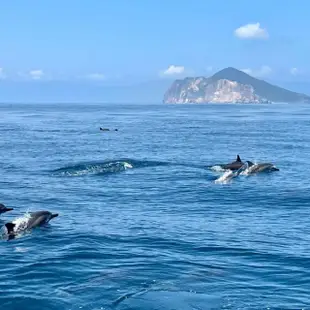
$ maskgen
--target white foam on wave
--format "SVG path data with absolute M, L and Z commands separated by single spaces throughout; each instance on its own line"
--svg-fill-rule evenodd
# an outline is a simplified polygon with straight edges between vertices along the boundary
M 96 164 L 87 166 L 83 169 L 78 169 L 70 171 L 71 170 L 61 172 L 62 175 L 73 176 L 80 176 L 93 174 L 106 173 L 121 172 L 128 169 L 132 169 L 133 167 L 130 163 L 126 162 L 115 162 L 111 163 L 101 164 Z
M 130 163 L 124 162 L 123 164 L 125 169 L 126 169 L 129 168 L 127 169 L 132 169 L 133 167 Z
M 26 231 L 27 233 L 27 226 L 29 221 L 31 217 L 31 214 L 27 211 L 24 215 L 15 219 L 10 222 L 16 225 L 14 226 L 13 230 L 13 233 L 15 238 L 20 238 Z M 8 231 L 5 225 L 2 226 L 1 231 L 0 238 L 2 239 L 6 239 L 8 236 Z M 29 250 L 25 248 L 18 248 L 18 247 L 14 249 L 17 252 L 24 252 Z
M 241 175 L 248 176 L 250 173 L 250 168 L 252 167 L 250 167 L 246 169 L 239 174 Z
M 28 248 L 22 247 L 15 247 L 15 251 L 19 253 L 23 253 L 28 252 Z
M 14 233 L 17 233 L 26 229 L 30 218 L 31 218 L 31 214 L 27 212 L 24 216 L 17 218 L 11 222 L 14 224 L 15 224 L 14 229 Z
M 218 165 L 214 165 L 216 166 L 212 166 L 211 169 L 212 170 L 216 172 L 222 172 L 227 171 L 227 170 Z

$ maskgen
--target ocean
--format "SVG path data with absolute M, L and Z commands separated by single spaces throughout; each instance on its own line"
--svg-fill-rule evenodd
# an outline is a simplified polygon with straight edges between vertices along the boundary
M 212 105 L 54 104 L 29 104 L 0 104 L 0 143 L 1 157 L 0 202 L 15 209 L 0 216 L 0 225 L 24 216 L 27 212 L 45 210 L 60 214 L 47 225 L 7 241 L 3 227 L 0 243 L 0 310 L 100 310 L 125 310 L 280 309 L 310 309 L 310 193 L 309 174 L 310 134 L 310 106 L 287 104 L 263 105 Z M 241 175 L 224 184 L 214 181 L 224 173 L 210 169 L 214 165 L 233 162 L 239 153 L 242 160 L 273 163 L 280 171 L 246 176 Z M 99 131 L 100 127 L 111 128 L 108 132 Z

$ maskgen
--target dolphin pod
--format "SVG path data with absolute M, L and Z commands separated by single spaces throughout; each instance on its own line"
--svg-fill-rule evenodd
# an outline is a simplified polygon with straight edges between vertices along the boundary
M 241 174 L 249 175 L 253 174 L 266 172 L 279 171 L 277 167 L 271 163 L 254 163 L 250 161 L 242 161 L 239 155 L 237 155 L 235 161 L 230 163 L 217 165 L 222 169 L 225 169 L 226 171 L 222 176 L 215 180 L 215 183 L 225 183 L 238 176 Z M 56 213 L 52 213 L 49 211 L 37 211 L 28 213 L 26 217 L 13 220 L 12 222 L 9 222 L 4 225 L 7 231 L 7 235 L 9 236 L 9 239 L 15 238 L 18 233 L 24 231 L 28 231 L 32 229 L 49 223 L 48 222 L 59 215 Z M 15 210 L 12 208 L 6 207 L 4 204 L 0 203 L 0 215 L 9 211 Z
M 249 161 L 247 161 L 243 162 L 240 157 L 241 156 L 237 155 L 236 160 L 230 163 L 217 165 L 218 166 L 222 169 L 226 170 L 226 172 L 221 176 L 215 180 L 215 183 L 226 183 L 232 179 L 240 175 L 241 174 L 248 175 L 252 175 L 258 173 L 277 171 L 279 171 L 279 167 L 278 169 L 274 164 L 270 163 L 258 163 L 254 164 L 253 162 Z
M 237 155 L 236 160 L 230 163 L 217 165 L 218 166 L 223 169 L 227 170 L 236 171 L 240 169 L 241 168 L 248 168 L 250 173 L 265 172 L 278 171 L 280 170 L 271 163 L 259 163 L 255 164 L 251 161 L 247 161 L 243 162 L 240 157 L 241 156 Z

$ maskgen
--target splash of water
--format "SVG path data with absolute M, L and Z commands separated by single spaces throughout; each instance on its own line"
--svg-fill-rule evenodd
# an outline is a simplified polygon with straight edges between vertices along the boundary
M 125 171 L 128 169 L 148 167 L 153 167 L 157 166 L 168 165 L 169 163 L 154 161 L 141 161 L 129 159 L 120 159 L 118 160 L 107 161 L 99 162 L 95 162 L 83 163 L 54 170 L 51 172 L 55 175 L 66 176 L 74 176 L 97 175 L 104 174 L 119 173 Z
M 214 165 L 216 166 L 212 166 L 210 169 L 216 172 L 224 172 L 228 170 L 226 169 L 225 169 L 218 165 Z
M 74 167 L 62 168 L 57 170 L 54 172 L 64 176 L 77 176 L 90 175 L 101 174 L 116 173 L 124 171 L 128 169 L 132 169 L 133 167 L 134 166 L 130 163 L 125 161 L 117 161 L 113 162 L 108 162 L 93 164 L 88 164 L 73 166 Z
M 24 216 L 17 218 L 11 222 L 14 224 L 15 224 L 14 229 L 14 233 L 18 233 L 22 231 L 26 230 L 28 223 L 31 217 L 31 214 L 27 212 Z

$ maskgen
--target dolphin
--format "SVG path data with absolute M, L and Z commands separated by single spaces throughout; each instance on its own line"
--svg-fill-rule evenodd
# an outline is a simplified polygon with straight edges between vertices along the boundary
M 232 179 L 237 177 L 241 174 L 248 169 L 249 166 L 248 161 L 244 163 L 239 169 L 234 171 L 230 170 L 231 171 L 226 171 L 222 176 L 215 180 L 215 183 L 227 183 L 232 180 Z
M 17 224 L 18 223 L 10 222 L 5 224 L 5 226 L 9 235 L 13 234 L 13 235 L 21 230 L 30 230 L 39 226 L 46 224 L 52 219 L 58 216 L 58 214 L 52 214 L 51 212 L 47 211 L 39 211 L 35 212 L 31 212 L 29 218 L 28 218 L 26 223 L 20 228 Z
M 238 154 L 235 161 L 228 164 L 224 164 L 218 165 L 223 169 L 228 169 L 234 171 L 235 171 L 241 168 L 244 164 L 241 159 L 239 155 Z
M 265 172 L 279 171 L 279 168 L 275 167 L 273 164 L 269 163 L 261 163 L 255 164 L 249 161 L 247 161 L 248 167 L 246 173 L 248 174 L 252 174 L 256 173 Z
M 0 204 L 0 214 L 10 211 L 14 210 L 12 209 L 14 208 L 9 208 L 4 205 L 1 203 Z
M 100 131 L 110 131 L 110 129 L 108 128 L 101 128 L 100 126 Z M 114 128 L 114 131 L 118 131 L 117 127 L 115 130 Z

